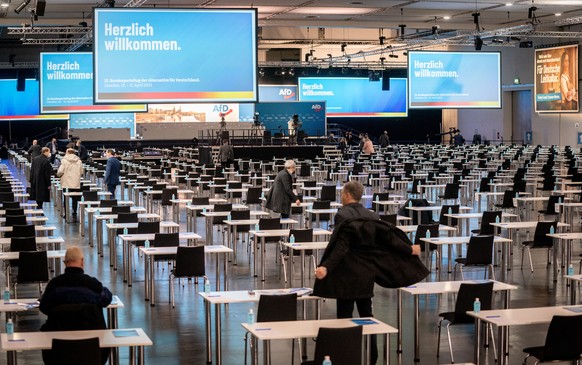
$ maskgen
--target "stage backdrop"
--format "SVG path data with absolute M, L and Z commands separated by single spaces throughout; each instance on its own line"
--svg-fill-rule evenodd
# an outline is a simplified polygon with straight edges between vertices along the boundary
M 549 112 L 578 112 L 579 108 L 578 97 L 578 45 L 568 45 L 564 46 L 539 49 L 535 49 L 535 63 L 534 67 L 535 77 L 535 110 L 540 113 Z
M 70 114 L 69 129 L 98 129 L 125 128 L 130 130 L 130 136 L 135 137 L 135 113 L 92 113 L 90 114 Z
M 300 129 L 310 136 L 317 136 L 326 135 L 326 120 L 325 101 L 309 102 L 299 102 L 271 102 L 259 103 L 255 105 L 255 111 L 259 113 L 260 122 L 264 125 L 265 129 L 269 130 L 273 133 L 282 133 L 288 136 L 288 127 L 287 122 L 291 119 L 294 114 L 297 114 L 302 125 Z
M 148 113 L 140 113 L 136 114 L 136 119 L 137 123 L 161 123 L 184 122 L 220 122 L 222 116 L 224 116 L 226 122 L 240 122 L 238 121 L 248 122 L 253 120 L 254 108 L 254 104 L 241 104 L 237 103 L 219 104 L 190 104 L 148 104 Z

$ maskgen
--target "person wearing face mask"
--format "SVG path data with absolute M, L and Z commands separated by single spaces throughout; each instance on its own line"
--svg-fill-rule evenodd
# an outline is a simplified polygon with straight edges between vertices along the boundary
M 44 202 L 50 202 L 50 193 L 52 169 L 50 161 L 51 153 L 49 148 L 43 147 L 41 150 L 41 154 L 32 160 L 30 171 L 30 198 L 37 202 L 38 209 L 42 209 Z
M 293 179 L 292 174 L 294 174 L 297 166 L 293 160 L 287 160 L 284 165 L 284 169 L 279 172 L 274 180 L 273 185 L 267 196 L 265 207 L 273 211 L 281 214 L 281 218 L 289 218 L 291 211 L 291 205 L 294 201 L 299 207 L 300 203 L 299 199 L 293 190 Z

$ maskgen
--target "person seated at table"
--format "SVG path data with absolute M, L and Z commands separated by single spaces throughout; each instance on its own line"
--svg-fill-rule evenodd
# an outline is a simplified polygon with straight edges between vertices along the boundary
M 39 310 L 47 316 L 47 320 L 40 331 L 59 331 L 82 330 L 103 329 L 107 328 L 103 314 L 103 308 L 108 306 L 112 300 L 112 294 L 99 280 L 84 273 L 84 259 L 82 250 L 76 246 L 72 246 L 67 249 L 64 260 L 65 266 L 65 273 L 56 277 L 48 283 L 45 291 L 40 299 Z M 53 358 L 51 350 L 44 350 L 43 355 L 44 364 L 50 365 L 59 363 L 59 359 Z M 109 349 L 103 349 L 101 358 L 104 365 L 109 355 Z

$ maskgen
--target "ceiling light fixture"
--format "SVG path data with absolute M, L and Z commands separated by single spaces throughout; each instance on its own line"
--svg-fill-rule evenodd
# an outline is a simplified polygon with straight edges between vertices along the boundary
M 445 20 L 449 20 L 452 18 L 449 16 L 444 16 L 443 19 Z
M 27 7 L 26 6 L 30 3 L 30 0 L 24 0 L 22 3 L 17 6 L 18 7 L 14 9 L 14 12 L 18 14 L 23 10 Z

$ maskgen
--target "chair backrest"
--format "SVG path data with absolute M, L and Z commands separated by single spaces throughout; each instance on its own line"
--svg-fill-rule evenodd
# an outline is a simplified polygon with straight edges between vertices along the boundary
M 457 226 L 458 224 L 458 220 L 459 219 L 446 217 L 445 214 L 449 214 L 449 209 L 452 215 L 453 214 L 458 214 L 460 210 L 460 205 L 456 204 L 457 205 L 442 205 L 439 218 L 439 223 L 445 225 L 453 226 Z
M 534 234 L 533 243 L 533 247 L 553 247 L 553 238 L 546 235 L 550 233 L 551 227 L 554 227 L 554 232 L 558 233 L 557 232 L 557 222 L 553 221 L 538 221 L 536 227 Z
M 20 202 L 16 201 L 6 201 L 2 202 L 2 208 L 6 209 L 15 208 L 20 208 Z
M 0 202 L 10 201 L 14 201 L 14 193 L 12 192 L 0 192 Z
M 24 215 L 24 208 L 5 208 L 5 216 L 15 216 Z
M 259 221 L 259 229 L 262 230 L 271 230 L 280 229 L 281 227 L 280 218 L 260 218 Z
M 499 222 L 501 222 L 501 218 L 502 212 L 500 211 L 485 211 L 482 216 L 479 234 L 484 235 L 491 235 L 495 233 L 495 227 L 490 225 L 490 223 L 495 223 L 498 217 Z
M 552 195 L 548 198 L 546 210 L 546 214 L 559 214 L 556 210 L 556 203 L 560 202 L 564 202 L 565 195 Z
M 37 251 L 36 240 L 36 236 L 28 236 L 26 237 L 12 237 L 10 241 L 10 251 L 12 252 L 33 251 Z
M 397 225 L 397 214 L 380 214 L 379 216 L 382 221 L 388 222 L 394 224 L 392 225 Z
M 113 214 L 126 213 L 130 213 L 131 211 L 131 207 L 128 205 L 121 206 L 117 205 L 112 207 L 111 208 L 111 213 Z
M 468 244 L 466 256 L 466 265 L 489 265 L 492 263 L 493 251 L 494 235 L 480 235 L 478 236 L 471 236 Z
M 517 191 L 515 190 L 506 190 L 504 193 L 502 204 L 502 208 L 515 208 L 513 201 L 513 200 L 517 195 Z
M 52 359 L 45 363 L 51 364 L 56 363 L 63 365 L 76 365 L 82 363 L 85 365 L 101 365 L 101 350 L 99 340 L 100 339 L 96 337 L 94 338 L 68 340 L 62 339 L 52 339 L 52 349 L 49 356 Z
M 389 192 L 385 192 L 383 193 L 374 193 L 372 197 L 372 210 L 375 211 L 380 210 L 380 208 L 379 206 L 377 207 L 378 204 L 375 203 L 375 201 L 387 201 L 389 198 Z
M 11 227 L 13 227 L 12 232 L 5 232 L 10 234 L 6 236 L 15 237 L 32 237 L 36 236 L 36 230 L 34 225 L 30 224 L 25 224 L 27 225 L 15 225 Z
M 249 187 L 247 191 L 246 200 L 246 204 L 260 204 L 261 202 L 262 188 L 260 187 Z
M 24 215 L 19 215 L 15 216 L 6 216 L 5 226 L 24 225 L 28 224 L 27 223 L 26 216 Z
M 326 356 L 329 356 L 334 365 L 351 365 L 360 363 L 362 355 L 362 336 L 363 326 L 353 326 L 342 328 L 327 328 L 323 327 L 319 328 L 315 349 L 314 364 L 321 364 Z
M 162 191 L 161 199 L 161 203 L 163 206 L 167 206 L 173 204 L 169 201 L 173 198 L 178 200 L 178 189 L 176 188 L 163 188 Z
M 138 221 L 137 233 L 141 234 L 154 233 L 159 233 L 160 231 L 160 223 L 159 221 L 151 222 L 144 222 L 140 221 L 139 223 Z
M 153 245 L 155 247 L 174 247 L 179 246 L 179 233 L 175 232 L 176 233 L 155 233 L 155 235 Z
M 290 229 L 289 236 L 293 235 L 295 239 L 295 242 L 313 242 L 313 229 L 311 228 L 309 229 Z
M 19 268 L 17 276 L 17 283 L 43 282 L 47 282 L 49 279 L 48 266 L 47 251 L 23 251 L 19 253 L 19 262 L 18 264 Z
M 317 182 L 314 180 L 309 180 L 307 181 L 303 181 L 304 188 L 305 187 L 316 187 Z
M 430 237 L 435 238 L 439 236 L 439 223 L 433 223 L 429 224 L 421 224 L 417 226 L 414 243 L 422 246 L 421 247 L 424 251 L 425 243 L 421 239 L 426 237 L 428 231 L 430 231 Z M 430 250 L 436 249 L 436 245 L 432 244 L 430 246 Z
M 525 192 L 527 187 L 527 182 L 524 180 L 515 180 L 513 184 L 512 190 L 520 192 Z
M 334 185 L 323 185 L 322 188 L 320 198 L 323 201 L 331 201 L 335 202 L 337 199 L 336 190 L 336 186 Z
M 177 249 L 175 268 L 174 275 L 177 277 L 197 277 L 205 275 L 205 255 L 204 246 L 196 246 L 192 247 L 180 246 Z
M 100 207 L 112 207 L 118 205 L 117 199 L 107 199 L 105 200 L 100 200 L 99 203 Z
M 232 210 L 232 203 L 228 203 L 224 204 L 214 204 L 214 212 L 231 212 Z M 212 219 L 213 224 L 223 224 L 223 222 L 226 218 L 226 216 L 222 217 L 223 216 L 217 216 Z
M 418 187 L 419 185 L 423 185 L 426 184 L 426 180 L 424 179 L 415 178 L 413 181 L 412 186 L 411 193 L 420 193 L 420 191 Z
M 490 192 L 490 187 L 489 183 L 490 179 L 486 177 L 482 177 L 484 178 L 481 178 L 479 189 L 480 192 Z
M 478 297 L 481 304 L 481 310 L 491 310 L 491 305 L 493 288 L 494 282 L 490 282 L 473 284 L 465 283 L 461 284 L 457 295 L 457 299 L 455 305 L 455 316 L 454 323 L 474 323 L 474 318 L 466 314 L 467 311 L 472 311 L 475 300 Z
M 261 295 L 259 299 L 257 314 L 257 322 L 286 321 L 297 321 L 297 293 L 290 293 L 292 294 L 274 295 Z
M 315 200 L 312 205 L 312 209 L 330 209 L 331 205 L 331 202 L 327 200 Z M 331 218 L 331 214 L 327 213 L 321 213 L 323 214 L 319 214 L 319 220 L 322 221 L 329 221 Z M 314 213 L 312 216 L 312 221 L 316 221 L 317 217 Z
M 191 203 L 193 205 L 209 205 L 209 197 L 193 197 Z
M 91 191 L 87 190 L 82 192 L 83 199 L 86 201 L 98 201 L 99 199 L 98 192 L 96 191 Z
M 460 187 L 459 183 L 447 183 L 445 187 L 444 195 L 444 199 L 455 199 L 459 198 L 459 191 Z
M 138 221 L 138 213 L 136 212 L 132 212 L 128 213 L 118 213 L 116 222 L 119 223 L 137 223 Z
M 542 361 L 563 360 L 578 360 L 582 352 L 582 315 L 574 316 L 553 316 L 552 320 L 550 323 L 546 337 Z

